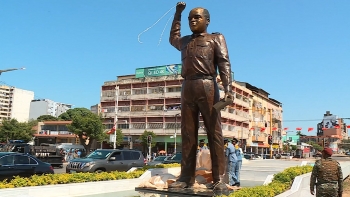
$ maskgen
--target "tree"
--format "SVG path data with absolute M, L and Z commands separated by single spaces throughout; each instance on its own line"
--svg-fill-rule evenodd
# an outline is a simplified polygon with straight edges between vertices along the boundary
M 73 122 L 69 125 L 67 125 L 68 130 L 78 136 L 80 140 L 80 142 L 84 147 L 89 154 L 91 146 L 94 140 L 103 140 L 104 136 L 104 126 L 100 117 L 89 110 L 85 108 L 73 108 L 75 109 L 70 109 L 64 113 L 59 116 L 59 119 Z
M 58 119 L 58 118 L 51 115 L 42 115 L 38 117 L 37 120 L 37 121 L 41 122 L 46 121 L 57 121 Z
M 117 129 L 116 132 L 117 137 L 116 141 L 116 145 L 119 146 L 120 146 L 123 141 L 124 137 L 124 136 L 121 129 Z M 110 134 L 107 134 L 107 132 L 104 132 L 103 137 L 103 141 L 106 141 L 110 143 L 114 143 L 110 141 Z M 115 133 L 111 134 L 112 135 Z
M 312 141 L 308 141 L 307 144 L 311 145 L 314 149 L 318 151 L 322 151 L 323 149 L 323 147 L 318 144 L 317 143 Z
M 154 147 L 156 144 L 155 140 L 154 140 L 156 136 L 156 135 L 153 131 L 149 131 L 145 130 L 141 136 L 139 137 L 139 141 L 140 140 L 142 145 L 143 145 L 144 150 L 146 150 L 149 146 L 148 142 L 147 141 L 148 136 L 150 135 L 152 136 L 152 140 L 151 147 Z
M 297 146 L 295 145 L 291 145 L 291 150 L 295 151 L 296 149 L 297 151 Z
M 37 123 L 37 121 L 21 122 L 19 122 L 15 119 L 12 119 L 8 120 L 4 120 L 2 121 L 2 125 L 0 127 L 0 141 L 2 142 L 6 142 L 9 140 L 23 140 L 28 142 L 29 141 L 33 138 L 33 133 L 34 135 L 35 131 L 33 128 Z

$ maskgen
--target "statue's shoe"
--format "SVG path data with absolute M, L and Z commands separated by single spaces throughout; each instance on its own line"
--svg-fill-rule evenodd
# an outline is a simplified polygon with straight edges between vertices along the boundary
M 214 194 L 219 196 L 224 195 L 229 195 L 231 193 L 228 188 L 226 184 L 224 182 L 218 181 L 219 182 L 215 182 L 211 187 L 208 188 L 211 189 L 212 189 Z
M 177 181 L 173 183 L 172 183 L 167 187 L 172 188 L 182 188 L 182 189 L 187 187 L 189 185 L 185 182 Z

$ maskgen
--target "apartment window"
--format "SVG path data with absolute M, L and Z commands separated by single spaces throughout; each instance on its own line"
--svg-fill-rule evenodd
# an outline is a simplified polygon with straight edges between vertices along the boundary
M 118 124 L 118 127 L 116 128 L 121 129 L 129 129 L 129 124 Z
M 181 87 L 171 87 L 173 88 L 168 88 L 168 92 L 181 92 Z
M 134 95 L 144 94 L 148 94 L 147 93 L 146 89 L 137 89 L 135 90 L 134 91 Z
M 146 124 L 144 123 L 134 123 L 133 125 L 132 123 L 132 128 L 137 129 L 145 129 L 146 128 Z

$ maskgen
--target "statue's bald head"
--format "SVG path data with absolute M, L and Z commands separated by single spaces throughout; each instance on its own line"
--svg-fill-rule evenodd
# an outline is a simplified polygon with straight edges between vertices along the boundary
M 204 17 L 206 17 L 207 20 L 210 21 L 210 14 L 208 10 L 202 7 L 198 7 L 194 8 L 190 11 L 196 10 L 200 10 L 204 11 L 202 12 Z

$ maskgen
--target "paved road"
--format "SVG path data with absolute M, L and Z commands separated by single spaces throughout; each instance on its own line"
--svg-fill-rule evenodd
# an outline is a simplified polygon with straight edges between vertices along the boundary
M 266 160 L 254 160 L 250 161 L 242 166 L 241 173 L 241 186 L 244 187 L 250 187 L 260 185 L 262 185 L 265 181 L 268 175 L 276 174 L 276 173 L 280 172 L 289 167 L 301 165 L 301 161 L 291 160 L 282 160 L 284 159 L 274 160 L 268 159 Z

